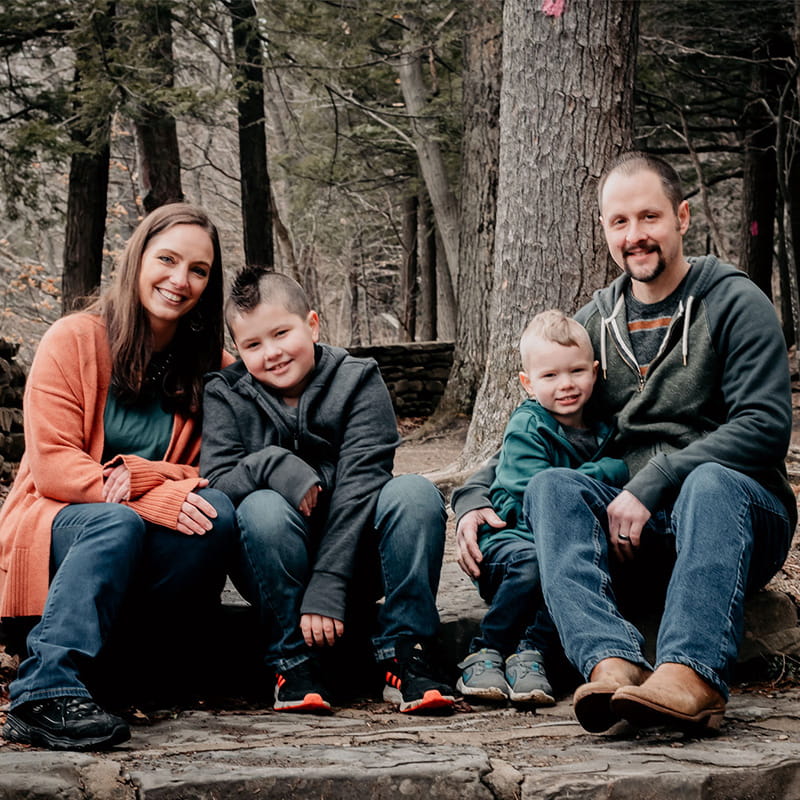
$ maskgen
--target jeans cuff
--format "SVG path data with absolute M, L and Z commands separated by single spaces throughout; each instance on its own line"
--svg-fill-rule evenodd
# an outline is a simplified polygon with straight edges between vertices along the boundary
M 30 702 L 52 699 L 62 697 L 80 697 L 93 700 L 92 696 L 85 687 L 77 687 L 60 687 L 47 689 L 31 690 L 24 692 L 10 703 L 9 709 L 13 710 L 23 704 Z
M 656 666 L 666 663 L 675 663 L 687 666 L 697 673 L 701 678 L 722 694 L 727 702 L 729 695 L 729 689 L 727 683 L 721 679 L 719 675 L 716 671 L 701 663 L 689 657 L 677 655 L 675 656 L 666 655 L 658 660 Z
M 639 651 L 620 650 L 609 650 L 604 652 L 597 657 L 586 662 L 582 671 L 585 680 L 589 681 L 592 670 L 601 661 L 608 658 L 618 658 L 623 659 L 651 671 L 652 667 L 643 655 Z

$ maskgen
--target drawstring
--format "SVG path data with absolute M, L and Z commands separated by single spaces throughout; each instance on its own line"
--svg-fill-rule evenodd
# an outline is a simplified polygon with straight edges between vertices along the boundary
M 683 365 L 686 366 L 688 361 L 688 352 L 689 330 L 691 314 L 691 310 L 694 299 L 694 297 L 690 295 L 687 299 L 686 304 L 683 329 L 682 334 L 682 353 Z
M 613 320 L 617 315 L 624 302 L 624 294 L 621 294 L 610 315 L 608 318 L 602 318 L 602 323 L 600 333 L 600 358 L 603 377 L 605 380 L 607 377 L 607 332 L 606 327 L 611 324 Z

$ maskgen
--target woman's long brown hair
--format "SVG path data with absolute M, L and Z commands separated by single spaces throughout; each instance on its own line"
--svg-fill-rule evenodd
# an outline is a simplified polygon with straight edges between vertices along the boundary
M 117 396 L 124 402 L 134 402 L 142 396 L 147 368 L 153 354 L 153 343 L 149 320 L 141 301 L 138 284 L 142 256 L 152 238 L 172 227 L 181 224 L 197 225 L 207 232 L 212 241 L 214 255 L 207 285 L 197 305 L 180 320 L 170 348 L 172 355 L 163 383 L 169 401 L 173 409 L 187 415 L 200 413 L 204 373 L 220 368 L 224 337 L 222 309 L 223 299 L 223 275 L 220 244 L 217 228 L 202 209 L 183 203 L 172 203 L 157 208 L 142 220 L 129 239 L 118 261 L 112 285 L 87 309 L 101 315 L 106 322 L 112 358 L 112 383 Z

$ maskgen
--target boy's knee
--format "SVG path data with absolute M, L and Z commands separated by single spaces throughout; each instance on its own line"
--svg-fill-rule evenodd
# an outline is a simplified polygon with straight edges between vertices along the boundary
M 422 476 L 414 474 L 408 474 L 392 478 L 382 489 L 379 496 L 377 514 L 380 515 L 394 511 L 400 511 L 404 514 L 412 514 L 417 515 L 421 518 L 432 518 L 439 519 L 444 522 L 446 515 L 444 501 L 441 493 L 434 484 Z
M 291 523 L 300 517 L 300 512 L 292 507 L 287 500 L 278 493 L 271 490 L 259 490 L 248 495 L 239 505 L 235 512 L 235 518 L 242 536 L 246 538 L 261 538 L 268 539 L 273 537 L 280 538 L 292 527 Z

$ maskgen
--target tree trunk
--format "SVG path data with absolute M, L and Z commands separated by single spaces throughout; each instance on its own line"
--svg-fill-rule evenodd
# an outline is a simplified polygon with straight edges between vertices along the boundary
M 62 313 L 66 314 L 82 306 L 84 300 L 96 292 L 101 283 L 109 169 L 109 158 L 108 127 L 106 127 L 103 144 L 73 155 L 71 159 L 67 200 L 65 235 L 63 254 L 62 297 Z
M 511 410 L 520 401 L 518 339 L 532 314 L 553 306 L 572 313 L 589 298 L 592 290 L 608 281 L 609 253 L 597 220 L 596 183 L 609 159 L 631 144 L 634 64 L 637 45 L 637 4 L 619 0 L 593 0 L 566 4 L 562 15 L 550 17 L 524 0 L 505 0 L 503 24 L 503 76 L 500 117 L 500 156 L 494 272 L 487 368 L 476 402 L 462 460 L 464 465 L 480 461 L 498 448 Z
M 71 156 L 66 211 L 62 282 L 62 313 L 66 314 L 78 308 L 99 289 L 102 277 L 104 239 L 107 209 L 110 150 L 110 113 L 98 111 L 106 105 L 102 102 L 92 104 L 91 111 L 81 107 L 80 94 L 76 92 L 72 117 L 76 121 L 70 131 L 70 136 L 77 149 Z M 103 13 L 99 11 L 92 16 L 91 28 L 92 34 L 75 52 L 75 70 L 74 87 L 80 87 L 85 72 L 96 68 L 99 50 L 108 51 L 114 44 L 113 24 L 116 7 L 110 2 Z
M 431 202 L 423 187 L 419 195 L 417 231 L 419 282 L 416 335 L 419 341 L 430 341 L 436 339 L 437 321 L 437 256 L 435 230 Z
M 138 105 L 134 121 L 137 146 L 139 179 L 142 191 L 142 203 L 147 212 L 167 203 L 183 200 L 180 167 L 180 156 L 175 119 L 166 105 L 151 98 Z M 160 0 L 151 4 L 143 4 L 138 7 L 140 33 L 148 43 L 146 50 L 146 63 L 142 67 L 152 73 L 153 91 L 174 85 L 174 62 L 173 57 L 170 3 Z
M 401 237 L 403 250 L 403 260 L 401 265 L 400 286 L 401 330 L 405 341 L 414 341 L 416 332 L 416 307 L 418 295 L 418 279 L 417 221 L 418 205 L 416 195 L 408 195 L 403 198 Z
M 267 166 L 267 151 L 265 123 L 263 54 L 256 9 L 252 0 L 231 0 L 227 4 L 231 14 L 237 91 L 240 183 L 245 259 L 248 264 L 273 268 L 274 262 L 270 194 L 270 184 Z
M 462 86 L 463 130 L 462 143 L 459 216 L 460 224 L 459 254 L 455 287 L 458 307 L 454 359 L 448 382 L 433 421 L 445 423 L 454 414 L 470 415 L 485 368 L 489 328 L 488 313 L 493 271 L 499 152 L 499 123 L 502 64 L 502 0 L 475 0 L 465 8 L 468 18 L 464 42 L 464 64 Z
M 407 111 L 410 118 L 414 142 L 422 174 L 433 208 L 436 224 L 442 238 L 449 271 L 444 277 L 445 281 L 454 284 L 453 276 L 458 266 L 458 207 L 448 179 L 443 156 L 438 143 L 438 126 L 427 107 L 426 92 L 420 60 L 421 49 L 417 37 L 418 24 L 412 14 L 402 17 L 407 26 L 405 42 L 406 52 L 395 62 Z M 455 296 L 451 285 L 440 287 L 445 297 Z

